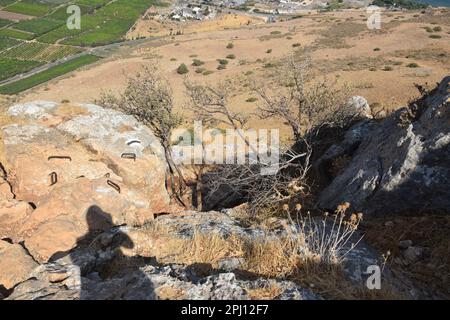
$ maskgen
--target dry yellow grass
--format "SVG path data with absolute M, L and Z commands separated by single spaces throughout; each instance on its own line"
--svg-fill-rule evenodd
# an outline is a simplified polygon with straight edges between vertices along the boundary
M 194 267 L 197 272 L 205 275 L 217 268 L 220 260 L 233 257 L 242 258 L 244 262 L 239 268 L 239 273 L 266 278 L 289 279 L 320 294 L 325 298 L 334 299 L 401 299 L 405 297 L 388 283 L 383 283 L 382 290 L 368 290 L 364 284 L 358 285 L 348 280 L 344 274 L 340 264 L 325 264 L 319 254 L 305 250 L 304 237 L 272 237 L 250 238 L 233 235 L 226 238 L 216 234 L 206 234 L 198 231 L 190 238 L 182 238 L 173 235 L 174 231 L 155 220 L 145 231 L 147 238 L 141 241 L 156 243 L 151 251 L 147 252 L 147 256 L 155 257 L 160 263 L 179 263 Z M 251 299 L 272 299 L 280 294 L 280 288 L 274 284 L 261 288 L 251 288 L 247 290 Z
M 272 300 L 279 296 L 282 292 L 282 290 L 279 285 L 275 283 L 271 283 L 261 288 L 248 289 L 246 290 L 249 297 L 253 300 Z

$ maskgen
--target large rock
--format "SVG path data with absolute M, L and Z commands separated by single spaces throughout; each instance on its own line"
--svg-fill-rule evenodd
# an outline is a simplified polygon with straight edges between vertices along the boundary
M 161 267 L 148 265 L 125 275 L 108 279 L 102 281 L 97 274 L 91 274 L 84 277 L 72 274 L 62 282 L 51 283 L 41 274 L 42 279 L 31 279 L 17 286 L 12 295 L 6 299 L 11 300 L 34 300 L 38 299 L 53 300 L 72 300 L 76 299 L 91 300 L 177 300 L 181 299 L 198 300 L 239 300 L 251 298 L 248 292 L 253 289 L 260 289 L 272 285 L 279 286 L 279 294 L 273 298 L 283 300 L 316 300 L 320 298 L 308 290 L 301 287 L 290 281 L 260 279 L 256 280 L 239 280 L 234 273 L 228 272 L 204 277 L 200 277 L 190 270 L 180 265 L 170 265 Z M 44 275 L 46 270 L 41 270 Z M 81 285 L 70 285 L 76 283 Z
M 14 199 L 8 200 L 0 200 L 0 239 L 4 239 L 6 238 L 13 239 L 16 241 L 20 238 L 19 231 L 23 224 L 29 217 L 33 210 L 29 203 L 22 201 L 18 201 Z
M 233 267 L 227 270 L 219 269 L 214 272 L 204 272 L 202 264 L 185 265 L 173 263 L 163 265 L 152 259 L 143 259 L 142 256 L 154 257 L 158 246 L 170 248 L 169 240 L 158 242 L 159 237 L 164 238 L 164 232 L 153 232 L 145 227 L 135 227 L 124 226 L 111 229 L 97 236 L 87 245 L 51 262 L 43 264 L 33 269 L 27 280 L 16 286 L 8 299 L 56 299 L 137 299 L 141 300 L 166 299 L 250 299 L 252 290 L 263 290 L 268 287 L 278 287 L 278 293 L 271 298 L 278 299 L 310 300 L 320 298 L 319 296 L 291 281 L 271 279 L 244 279 Z M 203 213 L 190 212 L 185 215 L 163 216 L 158 226 L 173 230 L 167 236 L 178 238 L 192 238 L 195 232 L 211 232 L 222 236 L 226 236 L 236 232 L 242 236 L 251 236 L 256 233 L 242 228 L 226 214 L 217 212 Z M 130 255 L 126 255 L 126 249 L 135 251 Z M 190 220 L 191 215 L 196 218 Z M 199 223 L 191 223 L 195 220 Z M 137 256 L 138 251 L 141 256 Z
M 364 97 L 358 96 L 354 96 L 349 99 L 347 106 L 347 107 L 355 120 L 356 119 L 373 118 L 371 109 L 368 102 Z
M 38 265 L 27 253 L 21 245 L 17 244 L 11 244 L 5 241 L 0 240 L 0 285 L 9 290 L 19 283 L 28 279 L 33 271 Z
M 389 213 L 428 210 L 449 211 L 450 203 L 450 77 L 446 77 L 431 94 L 418 101 L 416 105 L 401 109 L 380 123 L 365 120 L 349 130 L 348 134 L 342 142 L 334 145 L 325 153 L 323 160 L 346 156 L 350 158 L 347 164 L 324 190 L 320 193 L 318 202 L 321 207 L 330 209 L 345 201 L 350 202 L 355 209 L 370 213 Z
M 6 168 L 8 181 L 0 183 L 0 236 L 12 239 L 16 242 L 23 241 L 35 259 L 43 263 L 55 254 L 72 250 L 88 229 L 87 216 L 91 210 L 107 213 L 110 218 L 108 227 L 121 224 L 138 225 L 153 219 L 153 213 L 171 211 L 169 196 L 165 188 L 166 170 L 163 149 L 151 131 L 137 122 L 134 118 L 112 110 L 107 110 L 95 105 L 75 105 L 39 101 L 10 107 L 8 113 L 13 122 L 1 128 L 2 141 L 4 150 L 2 166 Z M 30 216 L 32 207 L 37 208 Z

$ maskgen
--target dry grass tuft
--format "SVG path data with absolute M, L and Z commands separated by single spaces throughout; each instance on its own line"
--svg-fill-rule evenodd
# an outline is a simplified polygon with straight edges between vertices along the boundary
M 299 253 L 302 247 L 302 243 L 298 242 L 298 239 L 291 239 L 286 237 L 281 239 L 260 239 L 256 241 L 246 241 L 244 247 L 245 269 L 251 272 L 268 277 L 278 277 L 285 278 L 291 276 L 300 265 L 306 261 Z
M 282 292 L 282 290 L 278 284 L 274 283 L 270 283 L 260 288 L 248 289 L 246 290 L 249 297 L 253 300 L 272 300 L 277 298 Z
M 364 283 L 356 284 L 347 280 L 342 267 L 343 258 L 348 250 L 352 250 L 352 245 L 344 247 L 350 239 L 361 221 L 361 215 L 353 214 L 346 217 L 345 213 L 350 206 L 347 202 L 338 207 L 332 218 L 325 214 L 323 221 L 313 220 L 309 214 L 302 218 L 299 213 L 297 229 L 289 214 L 290 222 L 283 222 L 276 224 L 275 228 L 285 228 L 285 236 L 263 236 L 256 238 L 234 235 L 223 237 L 217 234 L 211 234 L 195 231 L 192 237 L 185 237 L 175 236 L 177 231 L 160 224 L 156 219 L 147 229 L 147 241 L 153 243 L 152 249 L 147 256 L 155 257 L 160 263 L 179 263 L 194 267 L 208 266 L 205 274 L 209 274 L 213 270 L 218 268 L 218 262 L 224 259 L 235 257 L 242 258 L 243 262 L 239 267 L 240 273 L 259 277 L 291 280 L 330 299 L 403 299 L 402 295 L 387 283 L 382 285 L 382 290 L 370 290 L 366 288 Z M 279 287 L 274 283 L 262 288 L 251 288 L 247 290 L 251 299 L 275 299 L 281 292 Z M 330 233 L 319 231 L 325 227 Z M 302 206 L 297 205 L 295 210 L 300 211 Z
M 184 241 L 181 245 L 180 249 L 181 253 L 179 257 L 183 263 L 189 264 L 200 263 L 206 263 L 211 264 L 211 266 L 215 268 L 220 260 L 232 257 L 241 257 L 243 254 L 242 243 L 242 239 L 234 235 L 233 235 L 226 239 L 216 234 L 207 234 L 196 231 L 190 241 Z

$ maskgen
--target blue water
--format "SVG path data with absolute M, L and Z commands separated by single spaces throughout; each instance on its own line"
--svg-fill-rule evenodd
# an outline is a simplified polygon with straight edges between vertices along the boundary
M 420 0 L 420 2 L 427 3 L 427 4 L 431 4 L 433 6 L 441 6 L 450 7 L 450 0 Z

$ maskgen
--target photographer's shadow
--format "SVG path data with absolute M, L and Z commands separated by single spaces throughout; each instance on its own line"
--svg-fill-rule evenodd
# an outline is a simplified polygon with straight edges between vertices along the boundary
M 143 258 L 123 255 L 122 248 L 131 249 L 134 247 L 134 243 L 127 234 L 117 229 L 112 232 L 114 225 L 110 214 L 104 211 L 97 206 L 93 205 L 87 210 L 86 217 L 88 228 L 88 232 L 77 240 L 77 245 L 75 250 L 70 253 L 70 257 L 73 263 L 79 267 L 80 271 L 80 300 L 119 300 L 124 299 L 143 300 L 154 299 L 154 288 L 152 283 L 148 277 L 138 268 L 144 264 Z M 86 250 L 97 256 L 106 250 L 113 253 L 112 259 L 97 264 L 86 266 L 85 262 L 80 258 L 80 252 L 86 252 Z

